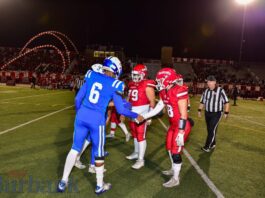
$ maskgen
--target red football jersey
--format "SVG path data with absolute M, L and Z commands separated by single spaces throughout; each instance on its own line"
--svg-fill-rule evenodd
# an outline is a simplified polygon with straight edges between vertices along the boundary
M 169 118 L 171 124 L 178 124 L 177 122 L 180 118 L 180 114 L 178 106 L 178 101 L 181 99 L 187 99 L 188 101 L 188 87 L 185 85 L 182 86 L 176 85 L 175 86 L 168 90 L 169 91 L 163 90 L 159 93 L 160 97 L 163 101 L 167 108 L 167 110 Z
M 129 82 L 128 86 L 129 90 L 128 97 L 129 97 L 129 101 L 132 105 L 133 106 L 139 106 L 146 105 L 150 103 L 146 95 L 146 88 L 149 87 L 155 87 L 155 81 L 153 80 L 148 80 L 146 79 L 139 82 L 132 82 L 134 81 Z

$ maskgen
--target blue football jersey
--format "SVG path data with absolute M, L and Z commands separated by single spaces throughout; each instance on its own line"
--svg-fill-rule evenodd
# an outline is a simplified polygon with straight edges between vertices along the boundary
M 118 92 L 122 94 L 124 90 L 124 82 L 120 81 L 108 76 L 90 70 L 86 73 L 85 77 L 86 85 L 86 94 L 83 100 L 82 105 L 82 106 L 105 113 L 110 100 L 112 100 L 114 94 Z

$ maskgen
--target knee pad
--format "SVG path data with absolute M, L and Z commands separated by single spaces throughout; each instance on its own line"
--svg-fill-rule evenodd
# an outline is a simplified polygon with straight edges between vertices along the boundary
M 182 163 L 182 158 L 180 154 L 173 154 L 172 157 L 174 163 L 177 164 L 178 164 Z

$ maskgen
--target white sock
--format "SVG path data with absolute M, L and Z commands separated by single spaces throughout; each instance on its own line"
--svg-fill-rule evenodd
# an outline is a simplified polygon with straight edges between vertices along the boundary
M 69 176 L 74 165 L 75 164 L 78 153 L 78 151 L 71 149 L 67 156 L 65 164 L 64 169 L 62 180 L 66 182 L 67 184 Z
M 111 129 L 110 134 L 115 135 L 115 131 L 117 126 L 115 122 L 111 122 Z
M 146 140 L 139 142 L 139 155 L 138 159 L 141 160 L 145 159 L 144 158 L 145 153 L 147 145 Z
M 173 163 L 173 167 L 174 175 L 173 176 L 175 180 L 178 180 L 179 179 L 179 175 L 181 168 L 182 163 L 179 164 Z
M 79 161 L 81 156 L 87 147 L 90 143 L 90 141 L 89 143 L 86 139 L 82 149 L 81 153 L 79 153 L 77 157 L 77 161 Z
M 129 133 L 126 126 L 122 121 L 119 125 L 120 129 L 121 128 L 125 135 Z
M 173 171 L 173 161 L 171 151 L 168 151 L 169 156 L 171 163 L 171 168 Z
M 134 138 L 134 151 L 135 153 L 139 153 L 139 144 L 136 138 Z
M 103 183 L 104 173 L 104 163 L 102 166 L 98 167 L 96 165 L 95 169 L 96 173 L 97 186 L 102 187 L 104 182 Z

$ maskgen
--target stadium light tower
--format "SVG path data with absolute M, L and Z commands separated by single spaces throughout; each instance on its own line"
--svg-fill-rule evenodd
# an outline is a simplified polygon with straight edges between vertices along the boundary
M 244 6 L 243 17 L 242 23 L 241 38 L 240 43 L 239 58 L 239 67 L 240 65 L 242 60 L 243 46 L 243 45 L 245 41 L 244 37 L 245 31 L 245 23 L 246 17 L 247 5 L 248 5 L 254 1 L 255 0 L 235 0 L 238 4 Z

